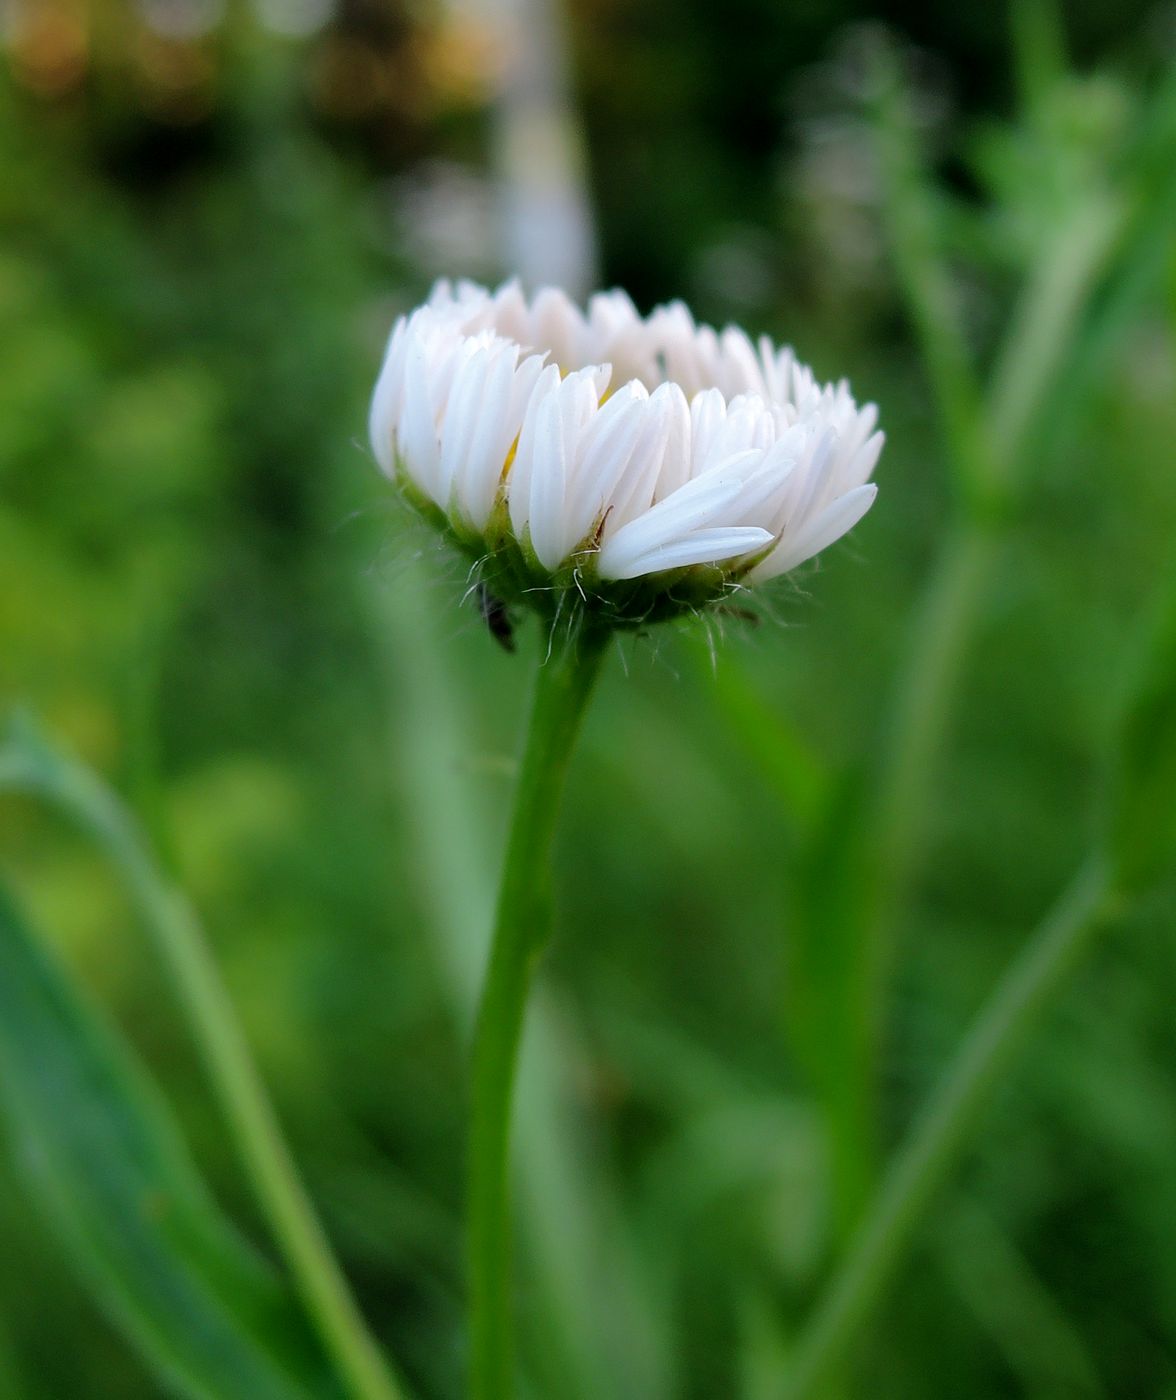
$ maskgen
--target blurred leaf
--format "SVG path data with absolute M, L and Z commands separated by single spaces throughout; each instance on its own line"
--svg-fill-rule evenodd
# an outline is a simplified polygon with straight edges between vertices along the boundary
M 1061 15 L 1054 0 L 1022 0 L 1022 3 L 1011 8 L 1009 14 L 1014 57 L 1023 106 L 1029 116 L 1034 116 L 1048 100 L 1052 91 L 1066 76 L 1067 63 Z
M 1061 451 L 1069 446 L 1076 426 L 1092 401 L 1092 393 L 1113 370 L 1133 321 L 1152 307 L 1170 260 L 1176 226 L 1176 184 L 1169 175 L 1176 156 L 1176 64 L 1171 64 L 1143 104 L 1129 144 L 1115 198 L 1124 200 L 1122 224 L 1107 264 L 1065 347 L 1065 358 L 1054 374 L 1035 418 L 1033 441 L 1027 443 L 1027 451 Z M 1079 230 L 1075 235 L 1081 245 L 1086 236 Z M 1074 251 L 1062 249 L 1068 258 Z
M 659 1222 L 666 1256 L 680 1271 L 700 1247 L 705 1230 L 718 1231 L 728 1251 L 736 1248 L 737 1221 L 742 1221 L 746 1238 L 754 1240 L 757 1258 L 768 1260 L 774 1273 L 789 1287 L 810 1291 L 828 1242 L 827 1219 L 828 1174 L 824 1141 L 816 1116 L 804 1102 L 786 1097 L 758 1098 L 744 1095 L 688 1115 L 651 1157 L 648 1167 L 646 1217 Z
M 785 1334 L 774 1302 L 761 1286 L 748 1289 L 740 1300 L 739 1316 L 740 1328 L 740 1378 L 742 1393 L 746 1400 L 774 1400 L 779 1388 L 779 1377 L 788 1367 L 790 1342 Z
M 730 729 L 769 786 L 779 798 L 779 812 L 785 825 L 805 828 L 816 818 L 826 798 L 833 777 L 787 714 L 772 704 L 734 649 L 724 655 L 720 666 L 714 663 L 712 644 L 699 629 L 685 634 L 686 647 L 699 672 L 706 693 L 713 695 L 730 722 Z
M 876 46 L 872 55 L 874 99 L 872 117 L 881 185 L 883 210 L 895 270 L 919 345 L 947 447 L 948 465 L 955 478 L 953 485 L 965 500 L 977 491 L 989 468 L 980 434 L 980 389 L 958 286 L 949 273 L 943 246 L 947 219 L 946 204 L 929 173 L 911 108 L 911 95 L 902 82 L 897 55 L 887 42 Z
M 978 1202 L 960 1197 L 933 1238 L 942 1271 L 1019 1378 L 1026 1394 L 1038 1396 L 1094 1397 L 1106 1393 L 1083 1336 L 1031 1264 Z
M 1127 889 L 1138 889 L 1158 878 L 1176 857 L 1176 584 L 1169 587 L 1153 622 L 1125 712 L 1113 780 L 1111 808 L 1111 853 L 1119 883 Z
M 0 1330 L 0 1400 L 21 1400 L 25 1392 L 20 1380 L 18 1367 L 7 1332 Z
M 42 1208 L 102 1306 L 179 1394 L 223 1400 L 279 1400 L 336 1394 L 291 1294 L 220 1213 L 198 1174 L 169 1112 L 131 1052 L 80 997 L 69 978 L 0 889 L 0 1107 L 29 1193 Z
M 1075 206 L 1069 218 L 1055 219 L 1050 236 L 1030 269 L 1017 304 L 1012 313 L 993 372 L 988 409 L 992 470 L 998 488 L 1015 488 L 1025 469 L 1025 449 L 1035 423 L 1048 410 L 1049 396 L 1097 282 L 1103 274 L 1128 217 L 1126 200 L 1096 190 Z
M 835 1209 L 841 1228 L 851 1225 L 866 1197 L 875 1160 L 868 1106 L 869 1058 L 873 1026 L 867 1006 L 874 969 L 864 939 L 869 894 L 875 888 L 862 835 L 864 814 L 862 775 L 852 772 L 835 787 L 797 856 L 791 892 L 789 931 L 788 1027 L 798 1059 L 807 1072 L 824 1109 L 828 1123 Z

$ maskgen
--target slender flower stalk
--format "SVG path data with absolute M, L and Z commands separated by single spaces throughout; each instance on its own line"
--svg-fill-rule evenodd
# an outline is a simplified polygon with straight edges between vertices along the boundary
M 510 1229 L 508 1144 L 512 1097 L 525 1004 L 537 960 L 549 938 L 551 925 L 549 861 L 559 802 L 573 746 L 600 664 L 608 634 L 601 629 L 559 628 L 552 637 L 550 653 L 538 669 L 498 901 L 490 960 L 480 1005 L 474 1044 L 471 1119 L 468 1153 L 468 1237 L 470 1308 L 471 1392 L 478 1400 L 499 1400 L 512 1392 L 513 1362 L 510 1284 Z
M 513 1088 L 528 989 L 550 927 L 548 858 L 571 749 L 610 633 L 697 612 L 797 567 L 854 527 L 876 498 L 871 476 L 884 443 L 873 404 L 858 408 L 845 382 L 822 386 L 792 353 L 731 327 L 721 332 L 696 324 L 680 302 L 641 317 L 623 292 L 596 295 L 583 313 L 562 293 L 548 288 L 529 301 L 514 282 L 491 293 L 470 284 L 439 284 L 428 303 L 394 325 L 372 403 L 369 427 L 376 460 L 413 506 L 467 559 L 491 627 L 509 643 L 511 611 L 537 611 L 545 625 L 546 655 L 539 669 L 475 1037 L 468 1170 L 471 1391 L 476 1400 L 507 1400 L 514 1371 L 510 1290 L 509 1131 Z

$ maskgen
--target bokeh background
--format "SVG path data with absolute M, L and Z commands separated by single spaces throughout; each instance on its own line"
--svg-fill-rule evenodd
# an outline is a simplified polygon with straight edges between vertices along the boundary
M 511 788 L 513 754 L 538 636 L 525 626 L 510 657 L 462 602 L 462 572 L 401 510 L 366 447 L 366 401 L 390 322 L 443 274 L 625 287 L 642 308 L 682 295 L 701 317 L 790 340 L 823 377 L 847 375 L 888 431 L 878 504 L 849 542 L 771 594 L 758 627 L 728 619 L 717 647 L 688 630 L 626 641 L 611 663 L 576 763 L 558 852 L 559 932 L 541 974 L 520 1122 L 522 1352 L 536 1397 L 768 1397 L 872 1167 L 838 1205 L 825 1073 L 859 1031 L 806 995 L 819 910 L 836 902 L 844 870 L 823 870 L 804 831 L 814 792 L 874 769 L 928 577 L 956 514 L 944 437 L 893 245 L 871 104 L 870 54 L 893 55 L 954 305 L 980 363 L 993 357 L 1057 231 L 1093 189 L 1122 204 L 1125 231 L 1088 276 L 1091 306 L 1109 308 L 1082 357 L 1062 357 L 968 635 L 895 928 L 872 1082 L 880 1154 L 896 1141 L 983 999 L 1086 850 L 1133 630 L 1168 567 L 1176 538 L 1176 271 L 1170 191 L 1176 160 L 1129 163 L 1172 74 L 1175 12 L 1134 0 L 1049 7 L 682 0 L 3 0 L 0 19 L 0 694 L 121 791 L 198 907 L 304 1173 L 371 1321 L 421 1397 L 457 1395 L 463 1363 L 460 1202 L 467 1029 Z M 1176 1397 L 1176 892 L 1170 880 L 1135 905 L 1073 982 L 1010 1076 L 862 1339 L 845 1396 Z M 86 843 L 31 802 L 0 804 L 0 866 L 80 981 L 126 1033 L 165 1091 L 220 1201 L 264 1245 L 265 1233 L 174 1001 L 113 873 Z M 0 1396 L 126 1400 L 164 1392 L 88 1293 L 0 1149 Z

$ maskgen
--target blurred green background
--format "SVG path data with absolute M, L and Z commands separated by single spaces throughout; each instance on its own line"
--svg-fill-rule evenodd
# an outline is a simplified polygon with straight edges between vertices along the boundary
M 848 377 L 888 430 L 877 505 L 848 543 L 770 594 L 758 627 L 728 619 L 713 666 L 703 637 L 674 630 L 621 644 L 586 728 L 559 844 L 559 930 L 541 976 L 520 1124 L 522 1357 L 536 1397 L 767 1397 L 867 1180 L 837 1201 L 828 1081 L 864 1028 L 825 1008 L 810 979 L 852 975 L 818 927 L 849 875 L 814 856 L 814 812 L 836 788 L 851 823 L 883 754 L 919 604 L 958 513 L 918 307 L 920 209 L 970 353 L 992 363 L 1035 287 L 1109 207 L 1115 230 L 1086 269 L 1023 441 L 1024 488 L 990 511 L 994 545 L 936 751 L 918 757 L 928 800 L 900 892 L 871 1091 L 881 1151 L 896 1141 L 985 996 L 1087 849 L 1134 628 L 1170 567 L 1176 530 L 1176 258 L 1173 239 L 1172 11 L 1141 3 L 1014 7 L 585 0 L 440 5 L 373 0 L 6 0 L 0 13 L 0 694 L 120 790 L 199 910 L 307 1181 L 372 1323 L 421 1397 L 457 1395 L 462 1367 L 460 1227 L 466 1043 L 536 633 L 508 657 L 465 604 L 462 571 L 401 511 L 366 447 L 366 401 L 390 322 L 443 273 L 627 287 L 641 308 L 680 294 L 701 317 L 789 340 L 824 378 Z M 1176 1397 L 1176 891 L 1170 879 L 1140 900 L 1074 980 L 991 1107 L 963 1168 L 936 1202 L 860 1346 L 844 1396 Z M 0 802 L 0 869 L 163 1086 L 219 1199 L 258 1241 L 266 1236 L 174 1001 L 111 869 L 65 825 L 24 799 Z M 5 1152 L 0 1152 L 0 1396 L 121 1400 L 163 1393 L 75 1276 Z M 903 152 L 887 176 L 869 62 L 883 48 L 897 57 L 905 137 L 927 167 L 920 199 L 903 204 Z M 1012 356 L 1005 388 L 1032 377 Z

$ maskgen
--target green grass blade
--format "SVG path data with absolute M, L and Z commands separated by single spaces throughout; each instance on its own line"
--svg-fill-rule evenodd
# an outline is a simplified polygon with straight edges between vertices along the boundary
M 0 1400 L 22 1400 L 23 1393 L 19 1369 L 9 1336 L 0 1321 Z
M 1176 580 L 1162 593 L 1150 623 L 1124 711 L 1110 791 L 1110 844 L 1118 881 L 1126 890 L 1143 890 L 1165 875 L 1176 860 Z
M 1018 1379 L 1025 1395 L 1061 1394 L 1091 1400 L 1106 1394 L 1086 1340 L 1060 1303 L 1012 1241 L 980 1203 L 962 1196 L 950 1210 L 933 1238 L 940 1269 Z
M 882 205 L 893 266 L 919 346 L 924 369 L 941 422 L 953 487 L 965 503 L 981 493 L 991 467 L 981 429 L 981 390 L 958 293 L 944 255 L 945 208 L 926 166 L 920 149 L 908 93 L 903 84 L 896 55 L 886 43 L 873 52 L 872 128 L 881 183 Z
M 102 1308 L 178 1394 L 224 1400 L 280 1400 L 337 1394 L 293 1296 L 221 1213 L 204 1186 L 165 1103 L 129 1049 L 86 1001 L 5 892 L 0 888 L 0 1114 L 28 1193 L 41 1208 Z
M 879 1301 L 944 1177 L 955 1164 L 998 1079 L 1048 1007 L 1073 966 L 1120 910 L 1120 901 L 1111 886 L 1106 861 L 1097 853 L 1091 855 L 1004 975 L 974 1023 L 906 1141 L 893 1158 L 876 1197 L 797 1344 L 793 1370 L 781 1392 L 789 1400 L 820 1395 L 824 1384 L 839 1373 L 860 1327 Z
M 401 1391 L 361 1316 L 300 1178 L 193 909 L 182 893 L 161 873 L 131 814 L 92 772 L 55 751 L 41 739 L 27 716 L 14 716 L 8 742 L 0 747 L 0 790 L 38 796 L 72 820 L 102 848 L 125 882 L 136 909 L 169 974 L 248 1176 L 307 1311 L 349 1390 L 364 1400 L 398 1400 Z

